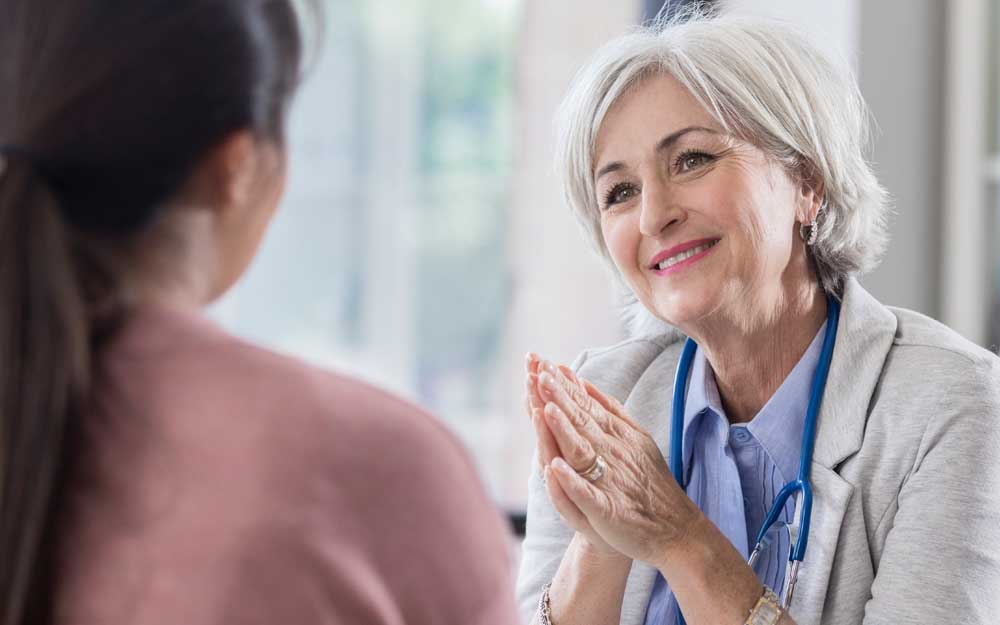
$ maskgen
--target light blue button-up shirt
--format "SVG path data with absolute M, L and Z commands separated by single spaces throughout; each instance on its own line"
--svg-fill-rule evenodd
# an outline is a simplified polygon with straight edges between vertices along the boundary
M 730 425 L 724 411 L 713 373 L 701 349 L 697 351 L 692 364 L 684 417 L 683 446 L 686 493 L 729 539 L 746 559 L 755 543 L 757 534 L 776 496 L 786 483 L 797 477 L 802 436 L 814 371 L 819 361 L 825 327 L 825 322 L 800 360 L 776 392 L 756 416 L 747 424 Z M 677 604 L 662 575 L 658 574 L 647 609 L 645 625 L 675 625 L 677 621 Z M 764 553 L 757 567 L 762 583 L 780 593 L 789 550 L 788 538 L 784 536 Z M 790 523 L 794 513 L 794 502 L 790 499 L 780 520 Z

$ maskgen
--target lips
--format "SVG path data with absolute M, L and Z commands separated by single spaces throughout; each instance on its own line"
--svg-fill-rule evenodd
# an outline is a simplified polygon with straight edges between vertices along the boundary
M 658 271 L 664 270 L 695 256 L 705 252 L 716 244 L 721 239 L 713 238 L 709 238 L 689 241 L 662 251 L 653 257 L 649 267 L 651 270 Z

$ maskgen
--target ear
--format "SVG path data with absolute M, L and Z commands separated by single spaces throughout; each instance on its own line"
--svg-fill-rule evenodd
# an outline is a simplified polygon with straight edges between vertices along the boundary
M 248 205 L 253 193 L 259 165 L 258 161 L 260 152 L 258 143 L 250 131 L 244 130 L 230 134 L 215 150 L 217 177 L 219 185 L 219 207 L 228 212 L 240 209 Z
M 252 196 L 260 155 L 260 146 L 251 132 L 246 129 L 231 134 L 210 150 L 200 161 L 190 179 L 185 193 L 191 206 L 209 209 L 221 215 L 227 215 L 246 206 Z
M 825 195 L 825 184 L 817 168 L 810 163 L 806 162 L 798 169 L 799 178 L 796 215 L 798 221 L 803 224 L 811 224 L 816 220 L 824 201 Z

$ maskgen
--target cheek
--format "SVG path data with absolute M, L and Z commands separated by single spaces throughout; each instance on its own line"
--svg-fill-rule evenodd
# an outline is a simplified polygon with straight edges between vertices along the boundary
M 789 264 L 793 250 L 792 223 L 783 212 L 770 207 L 759 207 L 755 210 L 749 206 L 743 222 L 742 248 L 741 252 L 746 258 L 746 267 L 755 273 L 766 275 L 780 275 Z
M 620 273 L 626 276 L 638 272 L 637 261 L 638 248 L 641 237 L 638 226 L 637 217 L 630 214 L 623 215 L 611 215 L 603 217 L 601 223 L 601 228 L 605 245 Z

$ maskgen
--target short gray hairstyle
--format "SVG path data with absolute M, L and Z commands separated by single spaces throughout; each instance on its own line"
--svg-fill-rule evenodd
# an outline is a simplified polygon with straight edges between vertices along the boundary
M 846 278 L 875 268 L 887 244 L 888 195 L 877 179 L 868 160 L 873 122 L 848 63 L 828 55 L 792 26 L 773 19 L 707 13 L 697 10 L 639 28 L 604 45 L 577 75 L 556 116 L 556 160 L 566 199 L 594 246 L 617 275 L 602 236 L 593 167 L 596 137 L 607 112 L 623 94 L 649 76 L 669 74 L 688 90 L 727 132 L 752 144 L 784 165 L 789 174 L 800 178 L 805 171 L 823 181 L 825 207 L 819 218 L 817 240 L 810 250 L 824 291 L 837 296 Z

